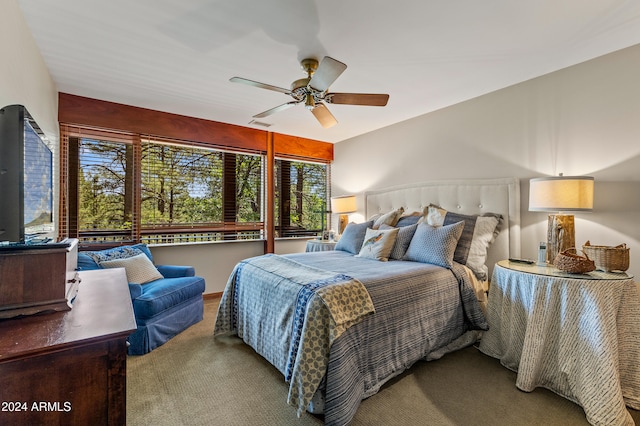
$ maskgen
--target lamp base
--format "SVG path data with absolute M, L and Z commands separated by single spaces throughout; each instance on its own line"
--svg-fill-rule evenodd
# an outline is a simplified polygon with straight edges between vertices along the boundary
M 348 214 L 340 214 L 339 217 L 339 234 L 341 234 L 344 232 L 344 228 L 345 229 L 349 219 Z
M 558 214 L 549 214 L 548 219 L 547 242 L 547 248 L 546 252 L 547 256 L 547 263 L 553 264 L 556 257 L 559 253 L 571 248 L 575 248 L 575 238 L 574 215 Z

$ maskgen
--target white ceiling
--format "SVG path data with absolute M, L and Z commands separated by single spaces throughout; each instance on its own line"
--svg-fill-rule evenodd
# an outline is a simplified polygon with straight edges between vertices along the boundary
M 305 77 L 298 63 L 302 58 L 330 56 L 349 65 L 329 90 L 336 92 L 389 93 L 391 99 L 386 107 L 328 105 L 339 124 L 324 130 L 301 104 L 258 121 L 271 123 L 270 131 L 330 142 L 337 142 L 639 43 L 640 39 L 640 2 L 633 0 L 518 0 L 321 0 L 17 0 L 59 91 L 98 99 L 262 129 L 249 123 L 255 114 L 292 100 L 285 94 L 229 82 L 229 77 L 238 76 L 285 88 L 294 80 Z

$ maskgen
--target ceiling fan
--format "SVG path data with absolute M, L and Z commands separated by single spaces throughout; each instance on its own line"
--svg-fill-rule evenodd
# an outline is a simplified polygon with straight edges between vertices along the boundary
M 310 58 L 301 61 L 302 69 L 307 73 L 307 77 L 294 81 L 289 89 L 283 88 L 238 77 L 231 77 L 230 82 L 241 83 L 290 95 L 294 100 L 275 107 L 253 116 L 255 118 L 262 118 L 304 102 L 305 107 L 312 112 L 315 117 L 324 128 L 332 127 L 338 122 L 324 103 L 369 106 L 384 106 L 388 103 L 389 94 L 339 93 L 329 93 L 328 88 L 346 69 L 347 65 L 326 55 L 318 65 L 318 60 Z

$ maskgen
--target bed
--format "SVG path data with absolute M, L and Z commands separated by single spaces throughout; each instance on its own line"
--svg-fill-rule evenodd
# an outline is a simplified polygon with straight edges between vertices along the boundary
M 478 294 L 478 274 L 459 262 L 440 263 L 440 253 L 431 264 L 432 246 L 427 249 L 426 259 L 414 244 L 417 235 L 442 235 L 443 250 L 451 258 L 462 229 L 462 223 L 444 223 L 437 228 L 416 224 L 405 255 L 413 260 L 390 259 L 381 261 L 349 249 L 349 227 L 334 251 L 291 254 L 286 256 L 266 255 L 244 260 L 235 266 L 221 300 L 213 335 L 236 334 L 280 371 L 289 385 L 288 402 L 301 412 L 323 413 L 326 425 L 347 425 L 355 414 L 361 400 L 375 394 L 383 384 L 412 366 L 416 361 L 436 359 L 447 353 L 474 344 L 487 326 Z M 422 212 L 432 203 L 450 217 L 499 215 L 498 231 L 486 254 L 487 276 L 497 260 L 520 255 L 519 182 L 517 178 L 435 181 L 363 193 L 366 208 L 364 217 L 386 216 L 399 209 L 405 213 Z M 391 226 L 378 234 L 397 236 L 409 228 Z M 363 251 L 367 241 L 364 237 L 360 242 Z M 458 235 L 451 247 L 450 235 Z M 364 228 L 366 224 L 348 226 Z

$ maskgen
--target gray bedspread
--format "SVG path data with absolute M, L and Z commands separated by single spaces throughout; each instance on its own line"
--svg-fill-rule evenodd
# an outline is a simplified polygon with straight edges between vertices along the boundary
M 220 302 L 213 335 L 237 334 L 283 374 L 289 386 L 288 403 L 297 407 L 299 416 L 308 407 L 326 372 L 330 348 L 334 340 L 352 326 L 374 312 L 374 307 L 368 292 L 362 283 L 348 276 L 305 265 L 286 257 L 271 254 L 247 259 L 238 263 L 231 274 Z
M 488 326 L 473 289 L 462 266 L 455 264 L 451 270 L 432 265 L 414 262 L 400 261 L 381 262 L 364 258 L 359 258 L 343 251 L 331 251 L 286 255 L 291 259 L 303 264 L 353 278 L 364 284 L 374 305 L 375 313 L 365 317 L 358 323 L 345 330 L 331 345 L 324 383 L 324 417 L 326 425 L 346 425 L 351 421 L 362 399 L 375 394 L 385 382 L 403 372 L 418 360 L 438 358 L 451 349 L 452 342 L 459 341 L 472 330 L 486 330 Z

